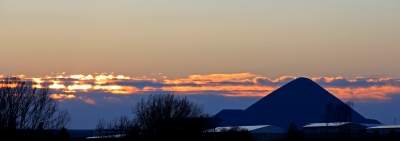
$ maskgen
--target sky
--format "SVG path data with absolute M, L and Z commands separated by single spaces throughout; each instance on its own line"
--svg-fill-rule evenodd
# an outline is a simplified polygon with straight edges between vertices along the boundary
M 74 119 L 70 128 L 93 128 L 98 118 L 110 118 L 124 113 L 132 117 L 131 108 L 134 103 L 149 94 L 157 92 L 173 92 L 187 96 L 192 100 L 203 104 L 206 111 L 213 114 L 224 108 L 245 109 L 256 101 L 294 78 L 303 76 L 311 78 L 330 92 L 343 100 L 356 99 L 355 109 L 366 117 L 375 118 L 387 124 L 392 123 L 394 118 L 400 119 L 400 113 L 394 109 L 400 106 L 399 88 L 400 68 L 398 64 L 400 49 L 400 1 L 396 0 L 375 1 L 371 0 L 340 0 L 268 1 L 256 0 L 250 1 L 222 0 L 216 1 L 206 0 L 180 1 L 176 0 L 162 1 L 114 0 L 65 0 L 61 1 L 41 0 L 34 1 L 22 0 L 0 0 L 0 50 L 2 59 L 0 59 L 0 74 L 6 76 L 23 74 L 25 78 L 38 78 L 45 83 L 59 88 L 54 88 L 54 97 L 61 101 L 61 107 L 68 109 Z M 101 75 L 107 76 L 102 81 L 108 83 L 96 82 Z M 107 85 L 107 87 L 96 87 L 96 85 Z

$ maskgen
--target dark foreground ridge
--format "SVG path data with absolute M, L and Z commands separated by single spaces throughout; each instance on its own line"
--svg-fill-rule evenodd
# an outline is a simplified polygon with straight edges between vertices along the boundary
M 219 124 L 222 126 L 238 126 L 261 125 L 272 125 L 288 129 L 291 123 L 295 122 L 298 127 L 302 127 L 310 123 L 324 123 L 321 117 L 325 112 L 326 105 L 330 102 L 336 105 L 345 103 L 340 100 L 313 81 L 307 78 L 300 77 L 279 88 L 261 99 L 246 109 L 244 110 L 232 110 L 226 109 L 221 111 L 216 115 L 223 121 Z M 367 124 L 380 124 L 379 120 L 367 119 L 354 110 L 352 110 L 352 122 Z

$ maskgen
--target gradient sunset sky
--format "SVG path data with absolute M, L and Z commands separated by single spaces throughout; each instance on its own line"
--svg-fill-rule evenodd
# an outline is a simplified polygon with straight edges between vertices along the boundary
M 224 108 L 245 109 L 263 96 L 297 77 L 304 76 L 312 79 L 342 100 L 356 100 L 355 109 L 368 118 L 375 118 L 386 124 L 393 124 L 393 118 L 400 118 L 400 93 L 400 0 L 339 0 L 267 1 L 261 0 L 245 1 L 229 0 L 155 1 L 121 0 L 65 0 L 61 1 L 43 0 L 0 0 L 0 67 L 0 75 L 6 76 L 23 74 L 28 78 L 41 78 L 41 82 L 51 85 L 61 84 L 53 97 L 61 99 L 61 106 L 69 110 L 73 119 L 72 128 L 93 128 L 98 118 L 109 119 L 123 114 L 131 116 L 130 108 L 136 101 L 150 93 L 169 91 L 186 95 L 194 101 L 203 104 L 206 111 L 213 114 Z M 108 86 L 94 78 L 104 72 L 104 76 L 114 75 L 103 80 Z M 66 93 L 73 91 L 74 97 L 67 97 Z M 86 115 L 90 111 L 90 116 Z

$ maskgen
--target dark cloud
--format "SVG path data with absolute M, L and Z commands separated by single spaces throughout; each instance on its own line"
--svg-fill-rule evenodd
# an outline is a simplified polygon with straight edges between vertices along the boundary
M 114 83 L 118 85 L 129 86 L 134 86 L 138 88 L 143 89 L 145 87 L 162 87 L 167 85 L 160 82 L 153 81 L 147 80 L 123 80 L 121 81 L 120 81 Z
M 344 88 L 349 87 L 362 87 L 381 86 L 395 86 L 400 87 L 400 81 L 396 79 L 390 79 L 370 78 L 364 78 L 360 77 L 352 80 L 351 80 L 344 78 L 340 78 L 329 80 L 325 79 L 327 78 L 315 79 L 314 81 L 322 86 L 327 87 L 340 87 Z

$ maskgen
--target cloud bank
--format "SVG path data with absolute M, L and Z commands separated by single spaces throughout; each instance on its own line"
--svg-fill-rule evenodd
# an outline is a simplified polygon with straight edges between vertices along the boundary
M 168 92 L 172 92 L 176 94 L 183 95 L 203 94 L 206 95 L 218 95 L 230 97 L 262 97 L 267 95 L 276 89 L 297 78 L 294 76 L 284 76 L 274 79 L 259 75 L 246 72 L 247 73 L 218 74 L 196 75 L 190 75 L 186 78 L 170 79 L 166 76 L 160 78 L 138 77 L 132 77 L 121 75 L 115 76 L 111 74 L 85 75 L 66 75 L 48 76 L 41 78 L 23 78 L 36 82 L 35 87 L 50 87 L 53 91 L 53 98 L 62 100 L 75 99 L 79 99 L 89 104 L 97 104 L 94 100 L 84 96 L 76 96 L 77 92 L 81 95 L 87 93 L 100 93 L 111 94 L 106 99 L 110 101 L 117 102 L 122 101 L 117 98 L 113 98 L 112 95 L 122 95 L 145 94 Z M 343 99 L 364 99 L 383 100 L 390 99 L 391 95 L 400 95 L 400 80 L 390 78 L 368 77 L 359 77 L 352 79 L 344 78 L 340 77 L 308 77 L 323 87 L 328 91 L 337 97 Z

